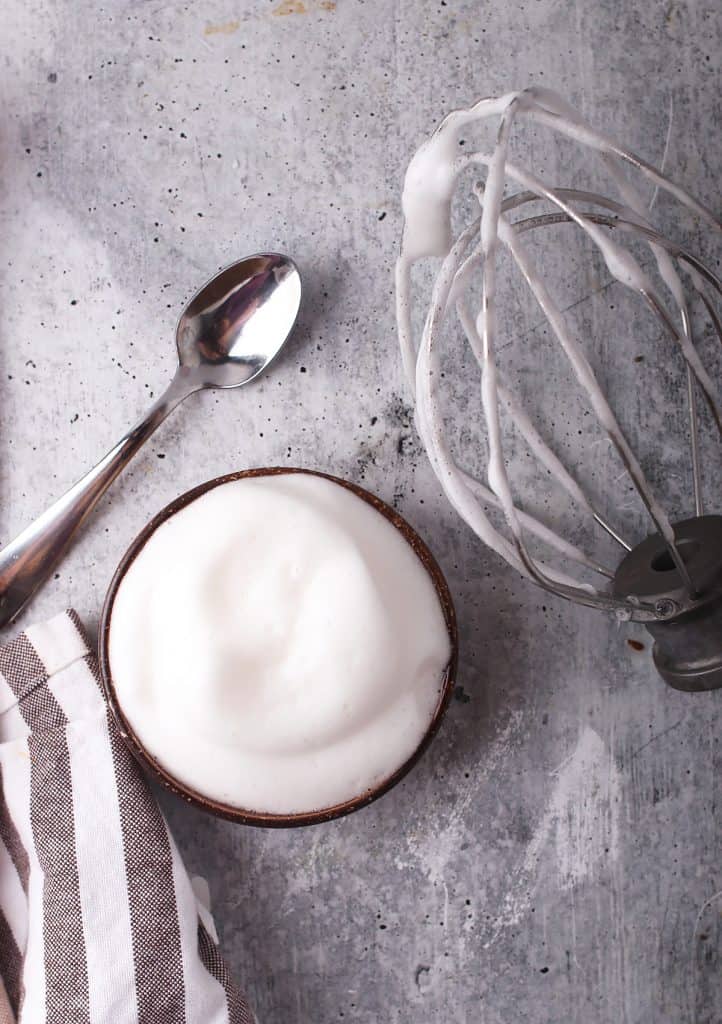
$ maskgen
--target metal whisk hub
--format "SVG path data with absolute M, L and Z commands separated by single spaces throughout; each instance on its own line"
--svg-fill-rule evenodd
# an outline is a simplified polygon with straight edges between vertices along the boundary
M 631 602 L 655 606 L 656 620 L 647 619 L 644 624 L 655 640 L 654 659 L 658 671 L 671 686 L 684 691 L 710 690 L 722 687 L 722 515 L 707 515 L 676 522 L 674 526 L 677 547 L 695 588 L 691 596 L 669 553 L 668 547 L 659 534 L 649 536 L 626 555 L 616 571 L 612 589 L 617 596 Z

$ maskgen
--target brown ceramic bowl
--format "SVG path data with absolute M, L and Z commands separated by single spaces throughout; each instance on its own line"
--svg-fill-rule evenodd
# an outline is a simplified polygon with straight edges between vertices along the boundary
M 104 603 L 99 630 L 99 657 L 103 684 L 108 703 L 120 727 L 121 734 L 141 763 L 151 770 L 168 789 L 185 800 L 212 814 L 240 823 L 264 827 L 290 827 L 320 823 L 345 815 L 370 803 L 388 791 L 406 775 L 428 746 L 439 727 L 453 690 L 458 657 L 458 643 L 455 613 L 449 589 L 440 568 L 425 544 L 407 522 L 395 511 L 374 495 L 352 483 L 330 475 L 302 469 L 278 467 L 249 470 L 230 474 L 208 481 L 179 496 L 154 517 L 135 539 L 123 557 L 113 577 Z M 271 814 L 242 809 L 208 798 L 180 781 L 165 769 L 142 744 L 124 715 L 115 690 L 109 662 L 109 632 L 115 597 L 129 567 L 155 530 L 170 517 L 206 492 L 225 483 L 242 478 L 290 473 L 308 473 L 325 478 L 351 491 L 374 508 L 398 529 L 424 565 L 435 586 L 443 611 L 451 646 L 451 656 L 447 666 L 437 707 L 421 742 L 411 757 L 389 777 L 372 789 L 348 801 L 315 812 L 286 814 Z

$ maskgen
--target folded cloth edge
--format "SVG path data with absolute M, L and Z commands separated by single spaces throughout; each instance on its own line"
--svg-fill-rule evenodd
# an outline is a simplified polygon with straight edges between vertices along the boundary
M 224 962 L 199 914 L 195 893 L 166 823 L 139 766 L 123 742 L 103 699 L 97 664 L 77 613 L 71 609 L 23 632 L 0 648 L 0 971 L 10 1006 L 20 1022 L 62 1022 L 169 1024 L 248 1024 L 255 1020 L 243 996 L 231 980 Z

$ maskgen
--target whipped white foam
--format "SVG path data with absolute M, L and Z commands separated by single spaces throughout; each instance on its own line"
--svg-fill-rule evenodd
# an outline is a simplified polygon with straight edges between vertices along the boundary
M 363 794 L 393 774 L 417 750 L 438 705 L 451 646 L 439 598 L 428 572 L 401 533 L 378 511 L 346 488 L 313 474 L 285 474 L 240 479 L 213 488 L 170 518 L 155 531 L 130 566 L 116 594 L 111 617 L 109 655 L 112 676 L 121 709 L 141 742 L 170 774 L 207 797 L 250 811 L 284 814 L 321 810 Z

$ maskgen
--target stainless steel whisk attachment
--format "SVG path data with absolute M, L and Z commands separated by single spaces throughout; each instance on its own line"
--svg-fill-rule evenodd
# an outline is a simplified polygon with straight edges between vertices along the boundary
M 722 283 L 706 263 L 655 228 L 638 187 L 625 173 L 629 168 L 720 232 L 722 224 L 714 214 L 655 168 L 586 124 L 562 98 L 547 90 L 533 88 L 485 100 L 449 115 L 413 156 L 406 174 L 403 199 L 404 233 L 396 277 L 399 339 L 407 377 L 415 397 L 417 425 L 434 470 L 450 502 L 484 542 L 545 591 L 580 604 L 614 613 L 619 619 L 642 621 L 654 638 L 654 661 L 663 679 L 680 690 L 706 690 L 722 686 L 722 515 L 705 513 L 702 489 L 698 396 L 709 406 L 714 431 L 722 437 L 722 407 L 713 378 L 699 355 L 693 339 L 689 295 L 697 295 L 721 344 L 722 328 L 714 303 L 722 294 Z M 572 333 L 524 238 L 564 223 L 578 228 L 600 253 L 612 278 L 640 296 L 678 347 L 685 363 L 695 515 L 673 524 L 647 478 L 582 346 Z M 595 415 L 650 517 L 653 531 L 639 543 L 631 544 L 598 508 L 545 439 L 504 376 L 497 359 L 498 264 L 503 251 L 510 257 L 549 324 L 591 412 Z M 520 506 L 508 474 L 501 406 L 530 453 L 582 510 L 626 552 L 616 569 L 609 568 Z M 479 366 L 487 464 L 486 480 L 478 479 L 459 463 L 447 440 L 439 393 L 443 377 L 439 339 L 453 312 Z M 551 186 L 532 171 L 513 162 L 509 154 L 512 126 L 523 121 L 547 127 L 596 153 L 616 192 L 616 200 L 591 190 Z M 412 332 L 412 265 L 428 256 L 441 259 L 418 344 Z M 452 204 L 460 177 L 467 168 L 487 170 L 485 180 L 472 186 L 478 213 L 456 237 L 452 231 Z M 461 131 L 492 116 L 499 119 L 493 151 L 459 154 Z M 548 564 L 530 552 L 530 536 L 564 560 L 604 578 L 595 586 Z M 655 283 L 628 246 L 640 240 L 650 249 L 662 287 Z M 501 511 L 506 529 L 500 530 L 488 516 L 490 506 Z M 529 213 L 528 205 L 542 203 L 543 211 Z M 517 191 L 504 196 L 510 183 Z

